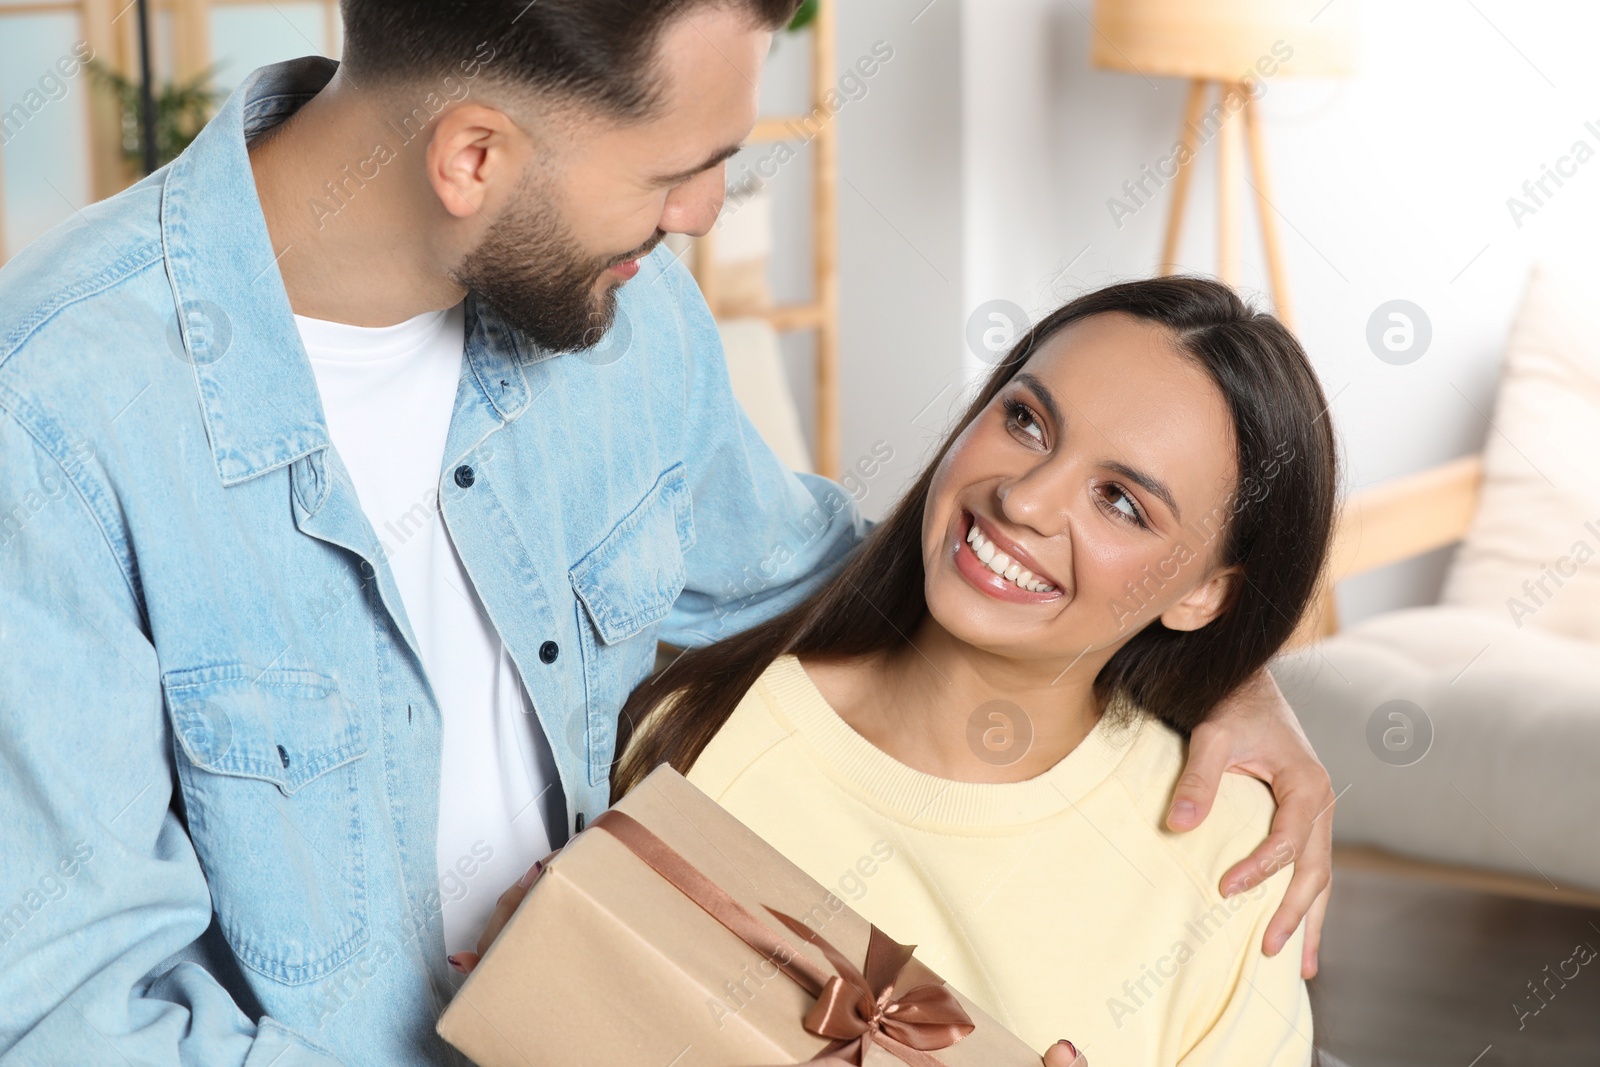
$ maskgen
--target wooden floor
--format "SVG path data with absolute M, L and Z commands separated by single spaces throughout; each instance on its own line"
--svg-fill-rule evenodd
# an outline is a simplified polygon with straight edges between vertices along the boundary
M 1310 987 L 1322 1067 L 1600 1067 L 1600 955 L 1584 965 L 1578 962 L 1600 949 L 1600 910 L 1511 899 L 1374 871 L 1338 869 L 1325 930 L 1320 974 Z M 1536 999 L 1528 983 L 1538 986 L 1544 1001 Z M 1585 955 L 1573 958 L 1580 944 Z

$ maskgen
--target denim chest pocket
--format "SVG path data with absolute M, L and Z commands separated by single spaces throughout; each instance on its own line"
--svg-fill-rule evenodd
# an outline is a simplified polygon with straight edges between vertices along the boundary
M 690 493 L 682 464 L 676 464 L 664 472 L 648 492 L 570 572 L 571 583 L 590 625 L 580 627 L 588 714 L 586 729 L 591 784 L 605 781 L 609 775 L 617 713 L 632 688 L 647 675 L 656 655 L 652 628 L 668 615 L 686 584 L 685 554 L 695 543 Z
M 162 683 L 174 731 L 179 778 L 188 829 L 206 877 L 220 929 L 243 964 L 281 984 L 296 985 L 324 978 L 362 948 L 368 940 L 359 764 L 367 749 L 361 724 L 341 696 L 336 681 L 318 672 L 231 664 L 167 673 Z
M 690 495 L 682 464 L 676 464 L 661 475 L 644 497 L 570 572 L 572 584 L 602 642 L 610 646 L 626 640 L 667 615 L 686 584 L 684 554 L 694 543 Z

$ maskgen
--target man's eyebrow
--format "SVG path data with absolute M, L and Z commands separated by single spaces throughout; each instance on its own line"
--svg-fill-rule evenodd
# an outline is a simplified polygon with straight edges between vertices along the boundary
M 1177 520 L 1181 522 L 1181 512 L 1170 489 L 1159 479 L 1118 461 L 1108 460 L 1101 463 L 1104 467 L 1135 483 L 1164 502 Z M 1052 423 L 1058 428 L 1066 424 L 1061 411 L 1053 395 L 1036 375 L 1025 372 L 1016 375 L 1013 381 L 1026 387 L 1032 392 Z
M 728 146 L 716 152 L 702 164 L 682 171 L 657 177 L 651 180 L 657 185 L 677 185 L 711 169 L 729 159 L 743 149 L 745 145 L 742 143 Z

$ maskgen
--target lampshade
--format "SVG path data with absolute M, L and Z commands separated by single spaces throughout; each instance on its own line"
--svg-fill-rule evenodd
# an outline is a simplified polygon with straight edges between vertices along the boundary
M 1245 76 L 1331 76 L 1351 73 L 1355 64 L 1357 0 L 1096 0 L 1092 58 L 1097 66 L 1151 76 L 1171 76 L 1237 82 Z

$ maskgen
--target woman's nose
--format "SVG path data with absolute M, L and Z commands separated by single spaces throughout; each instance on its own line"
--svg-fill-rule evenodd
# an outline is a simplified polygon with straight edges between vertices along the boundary
M 1016 526 L 1030 529 L 1045 537 L 1054 537 L 1066 531 L 1070 520 L 1070 489 L 1062 471 L 1055 470 L 1048 464 L 1041 464 L 1016 477 L 1002 481 L 997 490 L 1002 515 Z

